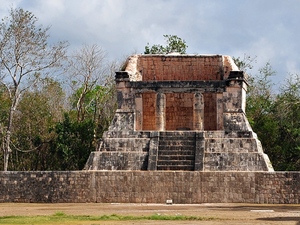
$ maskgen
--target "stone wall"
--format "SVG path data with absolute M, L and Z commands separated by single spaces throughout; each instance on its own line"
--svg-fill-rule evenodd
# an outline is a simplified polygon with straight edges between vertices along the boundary
M 166 104 L 165 115 L 166 125 L 165 130 L 193 130 L 193 120 L 190 118 L 193 118 L 193 110 L 194 94 L 192 93 L 166 93 Z
M 156 171 L 92 171 L 52 172 L 42 171 L 40 172 L 0 172 L 0 202 L 49 202 L 58 203 L 95 202 L 112 203 L 116 202 L 121 203 L 165 203 L 167 199 L 172 199 L 175 204 L 202 203 L 245 203 L 276 204 L 280 203 L 291 204 L 300 204 L 300 172 L 210 172 Z
M 156 103 L 156 94 L 153 92 L 149 92 L 147 93 L 143 93 L 142 95 L 142 99 L 143 109 L 141 113 L 143 113 L 142 116 L 143 119 L 142 120 L 141 128 L 142 128 L 145 130 L 154 130 L 156 129 L 155 124 L 156 113 L 155 109 Z
M 217 108 L 217 103 L 216 99 L 217 93 L 205 93 L 203 94 L 204 100 L 204 106 L 205 104 L 204 111 L 204 130 L 217 130 Z
M 187 55 L 144 55 L 140 57 L 137 66 L 137 70 L 141 72 L 143 81 L 151 81 L 155 80 L 159 81 L 168 80 L 219 80 L 223 79 L 223 59 L 221 55 L 201 56 L 194 55 L 191 59 L 191 56 Z

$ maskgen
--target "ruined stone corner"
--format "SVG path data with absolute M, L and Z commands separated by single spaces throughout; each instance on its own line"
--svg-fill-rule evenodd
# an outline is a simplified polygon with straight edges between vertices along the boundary
M 125 63 L 124 67 L 124 71 L 128 73 L 130 82 L 131 81 L 142 81 L 142 72 L 138 67 L 138 60 L 141 55 L 137 54 L 136 54 L 128 57 Z

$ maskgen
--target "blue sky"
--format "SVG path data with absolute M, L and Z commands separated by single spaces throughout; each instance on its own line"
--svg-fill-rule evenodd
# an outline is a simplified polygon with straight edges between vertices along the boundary
M 44 26 L 50 25 L 50 42 L 62 40 L 70 41 L 70 51 L 81 48 L 83 44 L 97 44 L 105 51 L 110 59 L 119 60 L 132 53 L 143 53 L 146 44 L 164 44 L 163 34 L 175 34 L 187 41 L 188 46 L 187 53 L 196 54 L 219 54 L 243 57 L 244 54 L 257 57 L 257 62 L 251 74 L 255 74 L 257 70 L 269 61 L 276 72 L 274 82 L 279 85 L 290 74 L 300 74 L 300 31 L 299 27 L 300 15 L 300 0 L 0 0 L 1 5 L 0 12 L 0 19 L 7 15 L 11 7 L 19 7 L 32 12 Z

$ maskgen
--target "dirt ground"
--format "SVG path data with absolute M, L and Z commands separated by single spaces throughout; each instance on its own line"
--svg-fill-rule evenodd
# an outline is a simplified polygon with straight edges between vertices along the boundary
M 159 214 L 164 215 L 185 215 L 207 217 L 213 217 L 215 220 L 207 221 L 118 221 L 95 221 L 83 224 L 105 224 L 109 225 L 114 224 L 145 224 L 149 225 L 162 224 L 201 224 L 212 225 L 231 224 L 235 225 L 239 224 L 248 225 L 266 224 L 273 225 L 281 224 L 288 225 L 300 225 L 300 205 L 269 205 L 247 204 L 175 204 L 171 205 L 161 204 L 113 204 L 91 203 L 67 204 L 69 203 L 59 204 L 11 203 L 0 203 L 0 216 L 11 215 L 50 215 L 59 212 L 63 212 L 67 214 L 78 215 L 109 215 L 113 214 L 126 215 L 135 215 L 135 216 Z

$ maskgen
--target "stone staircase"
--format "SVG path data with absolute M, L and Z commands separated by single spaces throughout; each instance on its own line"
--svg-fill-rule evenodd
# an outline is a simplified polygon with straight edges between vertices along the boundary
M 160 132 L 159 139 L 158 151 L 157 166 L 157 170 L 178 170 L 193 171 L 195 163 L 195 132 L 183 132 L 175 131 L 173 132 Z

